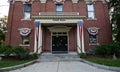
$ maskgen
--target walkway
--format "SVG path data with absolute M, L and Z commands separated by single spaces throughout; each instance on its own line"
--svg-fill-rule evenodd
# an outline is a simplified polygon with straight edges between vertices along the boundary
M 19 69 L 11 71 L 9 72 L 113 72 L 115 71 L 110 71 L 97 68 L 89 65 L 82 62 L 74 61 L 65 61 L 67 62 L 63 61 L 65 62 L 39 62 L 29 66 Z
M 100 69 L 96 67 L 94 67 L 82 62 L 82 61 L 77 54 L 78 53 L 72 52 L 67 53 L 69 54 L 55 54 L 47 53 L 43 53 L 38 60 L 38 62 L 32 65 L 19 69 L 11 71 L 9 72 L 113 72 L 115 71 L 111 71 Z

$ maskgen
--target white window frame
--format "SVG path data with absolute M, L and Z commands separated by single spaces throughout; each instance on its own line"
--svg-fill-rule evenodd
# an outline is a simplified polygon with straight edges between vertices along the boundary
M 63 5 L 61 4 L 56 4 L 56 12 L 62 12 L 63 10 Z
M 24 15 L 23 19 L 26 20 L 30 20 L 31 14 L 31 4 L 25 4 L 24 7 Z M 25 10 L 25 9 L 27 5 L 30 5 L 30 10 L 29 11 Z
M 98 40 L 98 36 L 96 35 L 90 35 L 89 33 L 89 45 L 99 45 Z M 92 36 L 95 37 L 96 41 L 95 43 L 94 41 L 94 43 L 90 41 L 90 40 Z
M 96 18 L 95 19 L 95 14 L 94 3 L 89 3 L 91 4 L 87 4 L 88 17 L 89 20 L 95 20 Z

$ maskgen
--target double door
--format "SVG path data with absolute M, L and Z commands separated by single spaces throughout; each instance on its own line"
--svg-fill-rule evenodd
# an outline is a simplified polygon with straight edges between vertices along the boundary
M 68 51 L 68 43 L 67 36 L 67 32 L 56 32 L 52 33 L 52 53 L 67 53 Z

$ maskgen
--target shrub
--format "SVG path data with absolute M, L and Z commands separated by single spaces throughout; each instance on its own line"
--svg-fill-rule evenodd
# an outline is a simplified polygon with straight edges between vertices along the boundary
M 0 46 L 0 54 L 3 54 L 4 48 L 4 46 Z
M 11 56 L 9 55 L 13 53 L 12 48 L 9 44 L 8 46 L 1 46 L 1 50 L 0 50 L 2 55 L 3 53 L 5 56 L 6 57 Z
M 24 60 L 29 58 L 29 50 L 27 49 L 25 49 L 19 46 L 17 46 L 13 48 L 13 50 L 15 54 L 18 59 Z
M 37 59 L 38 57 L 39 56 L 35 53 L 32 54 L 28 57 L 31 59 Z
M 97 46 L 95 49 L 96 54 L 102 55 L 107 56 L 105 55 L 112 56 L 114 54 L 118 56 L 119 56 L 120 52 L 120 43 L 118 42 L 112 42 L 110 43 L 105 45 Z
M 86 58 L 86 54 L 84 53 L 80 53 L 80 58 Z

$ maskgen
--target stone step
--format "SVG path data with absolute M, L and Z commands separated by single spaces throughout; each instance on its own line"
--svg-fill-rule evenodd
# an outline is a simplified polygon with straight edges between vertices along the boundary
M 44 53 L 40 56 L 38 61 L 43 62 L 52 62 L 65 61 L 80 61 L 81 60 L 77 54 L 78 53 L 72 52 L 65 54 L 56 54 L 48 53 Z

